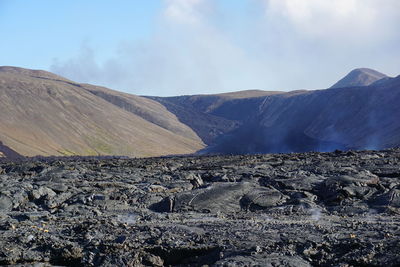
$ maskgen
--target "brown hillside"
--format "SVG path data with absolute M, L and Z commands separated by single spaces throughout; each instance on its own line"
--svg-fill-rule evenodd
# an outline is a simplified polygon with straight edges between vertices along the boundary
M 153 123 L 133 113 L 119 107 L 88 91 L 86 87 L 90 86 L 76 84 L 56 75 L 42 71 L 34 71 L 3 66 L 0 70 L 0 139 L 6 146 L 23 155 L 31 156 L 38 155 L 110 155 L 153 156 L 175 154 L 192 153 L 205 146 L 196 135 L 177 133 L 173 132 L 173 127 L 167 129 Z M 179 128 L 179 123 L 172 113 L 166 120 L 171 119 L 170 124 Z M 163 113 L 168 113 L 164 110 L 159 111 Z
M 179 121 L 177 117 L 166 109 L 163 105 L 156 101 L 147 98 L 121 92 L 102 87 L 85 84 L 80 85 L 92 93 L 117 106 L 127 111 L 137 115 L 159 126 L 184 137 L 199 141 L 201 140 L 192 129 Z

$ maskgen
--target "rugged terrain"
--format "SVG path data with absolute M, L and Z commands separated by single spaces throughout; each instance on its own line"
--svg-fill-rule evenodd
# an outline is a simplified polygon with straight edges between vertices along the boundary
M 137 159 L 117 158 L 33 158 L 17 161 L 0 161 L 0 264 L 35 265 L 100 266 L 357 266 L 398 266 L 400 262 L 400 148 L 381 151 L 374 151 L 318 153 L 233 156 L 175 157 Z

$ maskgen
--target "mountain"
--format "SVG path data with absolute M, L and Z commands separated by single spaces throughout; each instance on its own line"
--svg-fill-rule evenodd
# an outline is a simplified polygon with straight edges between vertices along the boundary
M 289 92 L 250 90 L 219 94 L 177 96 L 173 97 L 137 96 L 94 85 L 77 83 L 48 72 L 10 67 L 0 67 L 0 156 L 10 157 L 44 155 L 125 155 L 138 157 L 196 153 L 259 153 L 319 151 L 331 151 L 337 149 L 382 149 L 400 145 L 400 77 L 392 78 L 368 69 L 356 69 L 339 82 L 338 88 L 332 87 L 328 90 L 302 90 Z
M 202 152 L 209 153 L 258 153 L 318 151 L 331 151 L 337 149 L 379 149 L 400 146 L 400 76 L 365 87 L 351 87 L 326 90 L 291 92 L 283 94 L 263 97 L 262 103 L 256 107 L 258 113 L 249 120 L 233 131 L 217 139 L 212 146 L 207 148 Z
M 367 86 L 387 77 L 386 75 L 372 69 L 364 68 L 358 68 L 360 69 L 355 69 L 353 70 L 343 78 L 333 85 L 331 88 L 340 88 L 358 86 Z
M 198 141 L 200 140 L 196 133 L 188 126 L 180 122 L 174 114 L 170 112 L 161 104 L 153 100 L 135 95 L 115 91 L 107 88 L 85 84 L 80 85 L 93 94 L 122 109 L 141 117 L 150 122 L 181 136 Z
M 204 147 L 203 142 L 189 127 L 183 124 L 161 104 L 147 98 L 121 93 L 101 87 L 77 83 L 48 72 L 11 67 L 0 67 L 0 152 L 4 155 L 23 155 L 27 156 L 44 155 L 107 155 L 152 156 L 192 153 Z
M 228 93 L 203 95 L 192 95 L 169 97 L 147 97 L 153 100 L 157 101 L 162 104 L 171 112 L 175 114 L 180 121 L 191 127 L 207 146 L 213 144 L 216 139 L 232 131 L 241 125 L 243 121 L 257 111 L 254 107 L 260 104 L 263 96 L 284 94 L 280 91 L 246 90 L 244 91 L 232 92 Z
M 358 82 L 359 86 L 351 86 L 311 91 L 273 92 L 256 90 L 244 91 L 213 95 L 205 95 L 183 96 L 162 98 L 156 97 L 151 98 L 163 104 L 166 108 L 177 116 L 179 120 L 188 125 L 197 133 L 208 146 L 199 153 L 264 153 L 285 152 L 330 151 L 337 149 L 375 149 L 391 147 L 400 145 L 400 87 L 399 77 L 391 78 L 369 69 L 358 69 L 349 74 L 344 81 L 350 84 Z

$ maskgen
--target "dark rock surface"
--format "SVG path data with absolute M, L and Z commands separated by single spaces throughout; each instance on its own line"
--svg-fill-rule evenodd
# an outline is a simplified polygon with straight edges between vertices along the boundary
M 235 156 L 179 157 L 136 159 L 110 158 L 49 158 L 14 161 L 0 160 L 0 264 L 23 266 L 255 266 L 398 266 L 400 262 L 400 148 L 381 151 L 375 151 L 291 154 Z

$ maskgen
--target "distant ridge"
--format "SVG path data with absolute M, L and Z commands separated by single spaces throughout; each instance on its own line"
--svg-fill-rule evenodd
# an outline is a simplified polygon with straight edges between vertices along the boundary
M 215 139 L 229 132 L 238 127 L 241 122 L 257 111 L 256 107 L 258 102 L 267 96 L 285 94 L 281 91 L 245 90 L 244 90 L 242 91 L 231 92 L 216 94 L 188 95 L 168 97 L 162 97 L 148 96 L 148 98 L 157 101 L 166 107 L 170 112 L 174 113 L 181 122 L 187 125 L 196 132 L 205 144 L 209 145 L 213 143 Z
M 279 153 L 313 151 L 331 151 L 337 149 L 380 149 L 400 146 L 400 76 L 392 78 L 371 69 L 355 69 L 333 86 L 334 90 L 301 90 L 289 92 L 250 90 L 217 94 L 189 95 L 170 97 L 143 97 L 115 91 L 107 88 L 75 82 L 49 72 L 11 67 L 0 67 L 0 157 L 71 155 L 123 155 L 139 157 L 199 153 L 235 154 L 260 153 Z
M 183 122 L 191 127 L 202 139 L 209 146 L 198 153 L 235 154 L 262 153 L 280 153 L 314 151 L 326 151 L 354 149 L 380 149 L 400 146 L 400 77 L 392 78 L 369 69 L 359 69 L 352 72 L 347 81 L 347 87 L 330 90 L 302 90 L 289 92 L 245 91 L 229 94 L 184 96 L 163 98 L 157 97 L 151 98 L 163 104 Z
M 357 87 L 355 86 L 367 86 L 372 84 L 384 78 L 387 78 L 388 76 L 375 70 L 367 68 L 359 68 L 353 70 L 343 78 L 336 83 L 332 86 L 329 88 Z

